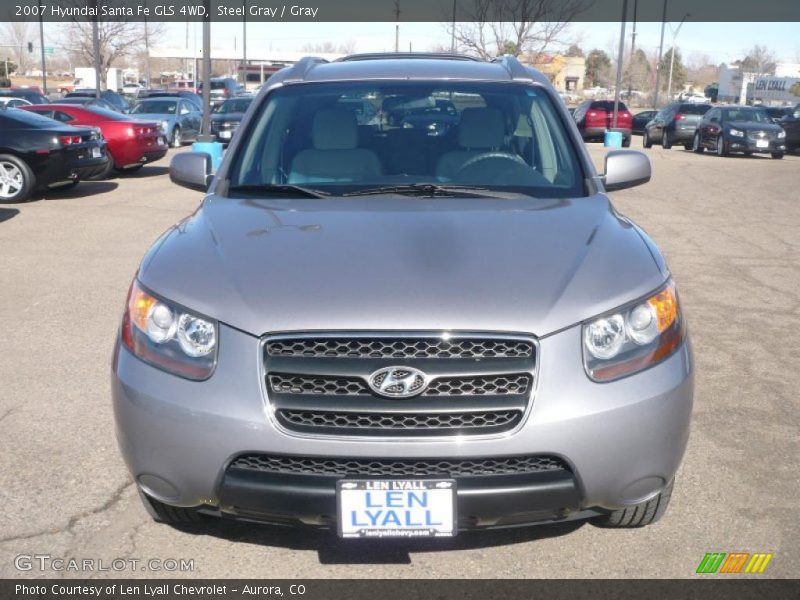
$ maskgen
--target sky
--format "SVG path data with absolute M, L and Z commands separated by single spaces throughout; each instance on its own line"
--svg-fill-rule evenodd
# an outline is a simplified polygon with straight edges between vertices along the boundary
M 708 55 L 713 63 L 728 62 L 742 58 L 744 52 L 756 44 L 765 45 L 777 55 L 780 62 L 800 62 L 800 23 L 698 23 L 686 21 L 677 34 L 676 44 L 685 58 L 695 53 Z M 248 23 L 248 47 L 260 46 L 283 51 L 301 51 L 305 45 L 329 41 L 336 45 L 355 43 L 355 52 L 394 51 L 395 23 Z M 609 51 L 619 43 L 620 23 L 572 23 L 563 37 L 566 42 L 576 41 L 587 51 L 596 47 Z M 445 25 L 438 23 L 400 23 L 400 50 L 408 51 L 410 42 L 413 51 L 426 51 L 440 45 L 449 46 L 450 39 Z M 241 24 L 220 23 L 212 25 L 212 46 L 231 47 L 241 44 Z M 636 46 L 652 52 L 658 48 L 661 28 L 661 23 L 638 23 Z M 171 34 L 163 37 L 178 41 L 172 44 L 183 46 L 186 34 L 186 24 L 169 24 Z M 664 48 L 672 46 L 672 27 L 678 27 L 676 22 L 665 27 Z M 631 42 L 632 23 L 626 25 L 626 46 Z M 192 24 L 197 30 L 197 45 L 201 44 L 201 24 Z M 190 31 L 190 47 L 193 43 L 194 32 Z

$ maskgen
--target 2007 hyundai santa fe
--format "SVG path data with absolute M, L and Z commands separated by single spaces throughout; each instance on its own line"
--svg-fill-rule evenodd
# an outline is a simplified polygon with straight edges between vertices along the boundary
M 692 354 L 675 284 L 657 247 L 642 230 L 615 210 L 604 192 L 649 181 L 649 159 L 635 150 L 610 151 L 603 176 L 597 174 L 575 127 L 547 78 L 509 57 L 486 63 L 455 56 L 357 55 L 331 63 L 309 57 L 275 74 L 248 110 L 218 170 L 211 176 L 208 154 L 187 152 L 173 157 L 172 181 L 208 192 L 199 209 L 164 234 L 145 255 L 129 293 L 113 363 L 113 396 L 120 446 L 150 514 L 167 523 L 199 523 L 212 516 L 335 528 L 342 537 L 451 536 L 462 530 L 590 518 L 605 526 L 642 526 L 658 520 L 666 509 L 688 437 L 693 394 Z

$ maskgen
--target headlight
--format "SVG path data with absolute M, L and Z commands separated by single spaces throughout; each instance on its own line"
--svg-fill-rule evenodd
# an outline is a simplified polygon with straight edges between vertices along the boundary
M 786 132 L 782 130 L 777 134 L 777 138 L 780 139 L 782 139 L 786 137 Z
M 737 137 L 743 137 L 744 135 L 743 131 L 733 128 L 732 127 L 729 131 L 730 135 Z
M 212 373 L 216 362 L 218 330 L 216 321 L 198 315 L 180 306 L 145 291 L 135 280 L 130 290 L 123 319 L 121 337 L 123 344 L 137 357 L 153 366 L 188 379 L 197 380 L 207 379 Z
M 670 281 L 660 291 L 643 300 L 632 303 L 584 324 L 582 332 L 584 362 L 587 373 L 591 379 L 599 382 L 613 380 L 643 370 L 664 360 L 675 352 L 685 337 L 686 329 L 674 284 Z

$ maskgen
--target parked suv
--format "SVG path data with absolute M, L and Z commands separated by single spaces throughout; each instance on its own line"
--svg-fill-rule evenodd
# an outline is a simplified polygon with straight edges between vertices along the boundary
M 630 145 L 632 132 L 633 117 L 623 102 L 619 102 L 617 108 L 617 124 L 614 128 L 613 118 L 614 108 L 614 101 L 602 100 L 586 100 L 577 107 L 572 115 L 584 140 L 589 141 L 603 141 L 606 131 L 617 131 L 622 133 L 623 139 L 622 145 L 626 147 Z
M 208 154 L 184 151 L 171 159 L 171 180 L 206 193 L 200 208 L 163 235 L 145 256 L 129 290 L 113 360 L 112 393 L 120 446 L 148 510 L 158 521 L 199 525 L 210 516 L 331 527 L 343 537 L 450 537 L 460 530 L 590 518 L 608 527 L 636 527 L 657 521 L 666 509 L 688 437 L 693 394 L 692 356 L 675 283 L 656 245 L 639 227 L 613 209 L 606 192 L 648 182 L 651 163 L 641 151 L 617 150 L 606 155 L 605 174 L 598 176 L 578 131 L 547 77 L 507 56 L 489 63 L 453 56 L 391 54 L 348 57 L 332 63 L 310 57 L 275 74 L 247 112 L 215 174 Z M 434 106 L 443 98 L 452 103 L 458 120 L 445 130 L 389 124 L 385 118 L 360 124 L 352 105 L 356 98 L 373 105 Z
M 643 144 L 644 148 L 650 148 L 654 141 L 660 142 L 664 149 L 669 149 L 676 144 L 681 144 L 687 149 L 691 149 L 696 127 L 706 112 L 713 107 L 709 104 L 705 104 L 690 102 L 677 102 L 668 104 L 663 108 L 646 124 L 643 136 Z
M 212 106 L 222 103 L 227 99 L 238 95 L 244 92 L 244 87 L 236 82 L 234 78 L 212 78 L 210 81 L 210 101 Z M 199 82 L 197 89 L 197 94 L 202 96 L 203 82 Z

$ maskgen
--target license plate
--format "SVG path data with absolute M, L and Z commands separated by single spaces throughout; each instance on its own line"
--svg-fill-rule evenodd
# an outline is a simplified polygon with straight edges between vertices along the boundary
M 769 146 L 769 141 L 767 140 L 756 140 L 756 147 L 759 148 L 768 148 Z
M 227 131 L 222 131 L 219 133 L 219 137 L 225 139 L 230 139 L 231 137 L 231 133 L 233 132 Z
M 341 480 L 337 482 L 338 528 L 342 538 L 384 538 L 450 537 L 456 534 L 456 519 L 455 502 L 456 498 L 455 481 L 448 479 L 430 480 Z
M 101 149 L 98 147 L 92 147 L 91 152 L 92 159 L 93 158 L 97 158 L 101 157 Z

